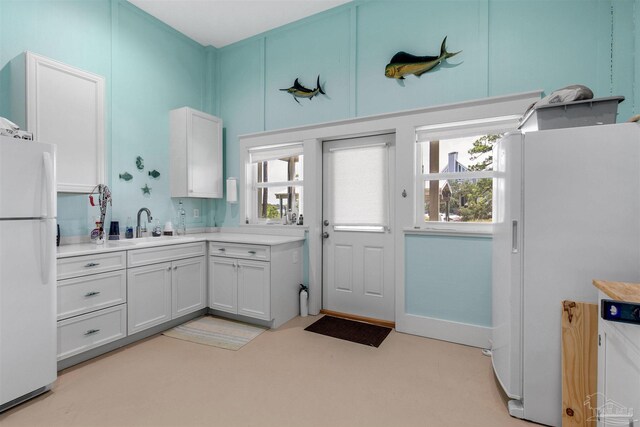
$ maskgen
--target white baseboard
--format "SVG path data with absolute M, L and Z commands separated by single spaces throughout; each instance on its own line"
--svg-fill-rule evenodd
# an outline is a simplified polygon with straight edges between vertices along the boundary
M 396 330 L 400 332 L 466 345 L 481 348 L 489 348 L 492 328 L 433 318 L 408 314 L 401 314 L 396 317 Z

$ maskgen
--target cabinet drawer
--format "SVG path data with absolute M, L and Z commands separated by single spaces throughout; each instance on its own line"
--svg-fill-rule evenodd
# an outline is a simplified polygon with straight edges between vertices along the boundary
M 57 306 L 58 320 L 63 319 L 120 304 L 126 302 L 126 270 L 121 270 L 110 272 L 57 281 Z
M 126 251 L 115 252 L 92 255 L 88 255 L 73 257 L 63 258 L 57 259 L 57 278 L 58 280 L 98 273 L 117 270 L 126 268 Z
M 194 243 L 171 245 L 162 246 L 150 248 L 131 250 L 128 251 L 128 266 L 133 267 L 170 261 L 205 255 L 205 242 Z
M 243 244 L 229 243 L 213 242 L 209 242 L 209 255 L 235 258 L 259 260 L 262 261 L 270 261 L 270 246 Z
M 58 322 L 57 332 L 57 343 L 58 361 L 113 341 L 126 337 L 126 303 L 121 305 L 101 310 Z

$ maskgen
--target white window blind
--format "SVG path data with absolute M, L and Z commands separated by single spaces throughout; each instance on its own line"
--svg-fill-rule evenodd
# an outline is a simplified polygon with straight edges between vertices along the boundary
M 289 144 L 287 145 L 282 145 L 273 147 L 250 149 L 249 151 L 251 164 L 252 163 L 262 162 L 301 155 L 303 154 L 303 144 Z
M 388 210 L 388 145 L 379 145 L 355 147 L 335 150 L 331 151 L 332 162 L 331 181 L 331 193 L 335 227 L 347 226 L 358 227 L 366 226 L 381 227 L 387 226 Z

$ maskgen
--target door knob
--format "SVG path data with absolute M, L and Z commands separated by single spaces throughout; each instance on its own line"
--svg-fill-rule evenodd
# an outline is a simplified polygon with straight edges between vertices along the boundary
M 329 237 L 329 233 L 327 232 L 323 232 L 322 236 L 323 238 L 327 238 Z
M 323 222 L 324 226 L 328 226 L 329 225 L 329 221 L 328 220 L 324 220 Z

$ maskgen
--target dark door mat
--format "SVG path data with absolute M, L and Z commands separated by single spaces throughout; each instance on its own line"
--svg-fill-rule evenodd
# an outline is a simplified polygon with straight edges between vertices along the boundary
M 391 328 L 379 326 L 326 315 L 309 326 L 305 330 L 332 337 L 378 348 L 391 331 Z

